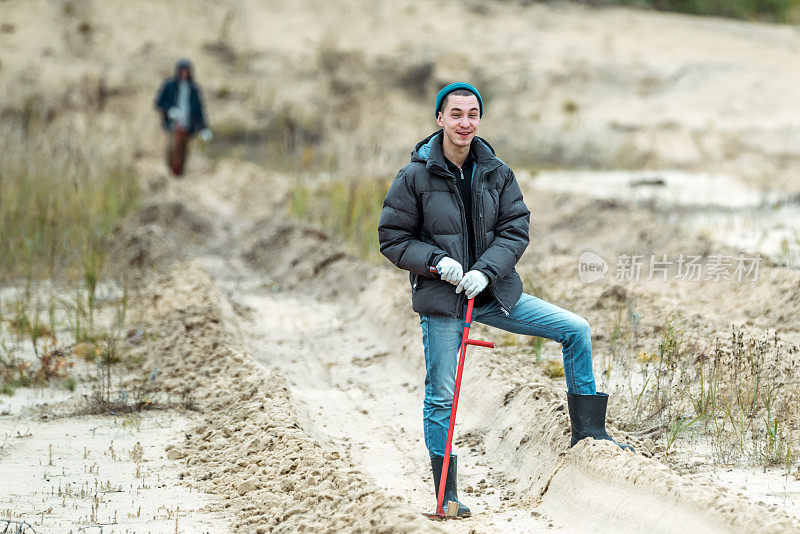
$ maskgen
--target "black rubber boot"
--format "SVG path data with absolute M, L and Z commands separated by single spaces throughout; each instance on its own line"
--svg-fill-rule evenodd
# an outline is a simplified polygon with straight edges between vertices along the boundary
M 572 428 L 571 447 L 584 438 L 590 437 L 599 440 L 610 440 L 624 450 L 635 450 L 632 446 L 618 443 L 609 436 L 605 427 L 605 421 L 608 398 L 608 394 L 599 392 L 595 395 L 584 395 L 567 393 L 568 407 Z
M 446 513 L 448 501 L 453 501 L 458 503 L 458 510 L 457 515 L 460 517 L 467 517 L 471 516 L 470 509 L 458 500 L 457 489 L 457 457 L 451 456 L 449 464 L 443 501 L 443 508 Z M 431 462 L 435 491 L 435 497 L 438 503 L 438 495 L 444 457 L 431 457 Z

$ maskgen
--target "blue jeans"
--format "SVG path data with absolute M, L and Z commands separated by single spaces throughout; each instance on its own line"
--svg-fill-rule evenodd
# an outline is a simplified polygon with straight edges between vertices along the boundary
M 536 336 L 553 340 L 561 343 L 567 391 L 576 394 L 596 394 L 592 363 L 590 328 L 588 322 L 580 316 L 533 296 L 524 293 L 507 317 L 495 300 L 473 311 L 473 322 L 483 323 L 512 333 Z M 443 456 L 446 442 L 455 383 L 459 349 L 463 332 L 464 320 L 445 316 L 431 315 L 420 315 L 426 365 L 425 395 L 423 413 L 424 437 L 430 456 Z

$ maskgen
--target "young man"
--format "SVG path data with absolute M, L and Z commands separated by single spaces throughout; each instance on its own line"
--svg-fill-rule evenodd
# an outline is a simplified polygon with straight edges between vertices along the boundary
M 193 80 L 191 63 L 185 59 L 177 61 L 175 68 L 175 76 L 164 81 L 159 91 L 155 105 L 161 114 L 163 127 L 170 135 L 167 152 L 167 160 L 173 175 L 178 176 L 182 174 L 188 150 L 188 140 L 199 131 L 204 141 L 209 141 L 212 135 L 206 124 L 202 98 L 198 86 Z
M 514 268 L 529 243 L 529 213 L 512 170 L 497 157 L 488 142 L 476 135 L 484 107 L 479 91 L 468 83 L 454 83 L 443 88 L 436 96 L 435 117 L 441 129 L 418 143 L 412 153 L 411 162 L 401 169 L 386 195 L 378 227 L 381 252 L 399 268 L 410 271 L 413 310 L 420 314 L 426 369 L 423 421 L 425 442 L 431 459 L 435 489 L 437 495 L 446 441 L 467 298 L 476 298 L 472 320 L 515 333 L 544 337 L 561 343 L 572 432 L 571 446 L 584 437 L 611 440 L 605 429 L 606 394 L 596 392 L 592 366 L 590 327 L 584 318 L 523 292 L 522 282 Z M 451 455 L 444 500 L 458 502 L 458 515 L 470 515 L 469 508 L 458 501 L 456 485 L 457 458 Z M 435 266 L 438 277 L 430 273 L 430 267 Z

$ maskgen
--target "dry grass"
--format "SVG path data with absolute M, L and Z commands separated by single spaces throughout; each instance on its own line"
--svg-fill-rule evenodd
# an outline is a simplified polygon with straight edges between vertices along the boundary
M 17 387 L 58 385 L 73 391 L 77 385 L 72 375 L 72 369 L 76 358 L 109 365 L 121 362 L 118 340 L 122 338 L 127 309 L 127 292 L 123 287 L 117 299 L 107 299 L 107 308 L 113 306 L 113 311 L 106 309 L 105 320 L 98 323 L 94 320 L 94 301 L 88 297 L 88 290 L 82 289 L 71 292 L 56 289 L 49 283 L 29 283 L 23 288 L 17 288 L 14 296 L 0 302 L 0 393 L 11 395 Z
M 106 246 L 116 223 L 136 202 L 137 190 L 124 137 L 115 132 L 103 133 L 90 124 L 82 128 L 68 124 L 58 126 L 37 120 L 13 121 L 0 123 L 0 272 L 1 282 L 23 279 L 54 278 L 62 277 L 71 280 L 82 280 L 91 291 L 96 286 L 104 263 Z
M 302 185 L 297 186 L 292 193 L 291 211 L 294 216 L 323 226 L 335 236 L 348 242 L 358 253 L 361 258 L 377 262 L 381 257 L 378 252 L 377 226 L 383 200 L 389 185 L 388 179 L 351 179 L 343 178 L 314 188 Z
M 800 21 L 800 0 L 727 0 L 723 2 L 716 0 L 598 0 L 589 3 L 604 5 L 619 5 L 639 7 L 647 7 L 662 11 L 668 11 L 691 14 L 727 17 L 745 20 L 753 20 L 782 23 L 796 23 Z
M 58 381 L 71 390 L 76 386 L 69 374 L 73 349 L 85 341 L 95 341 L 100 335 L 95 327 L 96 298 L 111 234 L 120 218 L 135 206 L 138 192 L 132 168 L 131 145 L 120 131 L 108 131 L 91 122 L 63 120 L 54 122 L 32 110 L 0 123 L 0 285 L 14 288 L 0 304 L 0 389 L 10 395 L 16 387 Z M 72 290 L 55 293 L 41 288 L 40 280 L 64 280 Z M 32 347 L 32 359 L 19 357 L 25 346 Z M 124 318 L 124 290 L 120 314 Z
M 543 370 L 544 374 L 550 378 L 563 378 L 565 375 L 564 367 L 562 362 L 558 360 L 545 360 L 544 363 Z
M 621 313 L 610 342 L 617 347 L 604 379 L 608 381 L 614 373 L 625 381 L 625 399 L 619 404 L 623 410 L 628 410 L 626 430 L 645 436 L 662 438 L 668 452 L 680 438 L 689 438 L 705 443 L 716 461 L 727 464 L 783 465 L 787 469 L 796 462 L 800 423 L 795 407 L 800 399 L 800 390 L 791 379 L 799 348 L 782 342 L 776 334 L 753 333 L 746 329 L 733 327 L 728 338 L 708 340 L 694 339 L 681 327 L 681 316 L 668 317 L 661 331 L 661 337 L 656 346 L 639 346 L 634 337 L 638 328 L 629 314 Z
M 378 250 L 377 228 L 383 201 L 390 184 L 398 169 L 394 168 L 399 160 L 395 152 L 384 149 L 379 143 L 368 142 L 361 144 L 334 140 L 325 156 L 317 159 L 313 154 L 305 156 L 310 160 L 324 161 L 325 168 L 312 168 L 308 171 L 295 173 L 290 208 L 292 216 L 323 226 L 331 235 L 348 243 L 360 257 L 369 261 L 379 262 L 383 259 Z M 313 147 L 308 147 L 304 153 L 313 152 Z

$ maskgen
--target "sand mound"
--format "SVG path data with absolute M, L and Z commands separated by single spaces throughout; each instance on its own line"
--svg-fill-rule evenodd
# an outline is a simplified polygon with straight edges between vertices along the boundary
M 612 519 L 604 520 L 604 531 L 614 524 L 625 531 L 675 532 L 683 530 L 699 532 L 795 532 L 792 522 L 751 504 L 741 496 L 728 495 L 726 490 L 711 483 L 685 478 L 650 455 L 647 445 L 617 431 L 609 424 L 609 432 L 621 441 L 635 444 L 638 453 L 625 453 L 608 442 L 584 441 L 568 450 L 569 422 L 564 395 L 549 383 L 536 378 L 535 371 L 520 366 L 517 358 L 494 357 L 490 360 L 483 357 L 473 359 L 474 375 L 491 377 L 484 381 L 471 381 L 464 386 L 465 409 L 481 413 L 489 429 L 484 438 L 487 448 L 494 448 L 496 458 L 506 472 L 517 475 L 509 484 L 518 492 L 539 503 L 539 508 L 550 516 L 564 515 L 566 510 L 574 510 L 574 527 L 593 531 L 592 520 L 608 514 Z M 498 387 L 497 383 L 514 374 L 528 377 L 513 389 Z
M 190 210 L 182 203 L 178 201 L 168 201 L 170 202 L 156 203 L 145 205 L 136 215 L 136 221 L 141 225 L 158 225 L 170 228 L 174 231 L 194 241 L 207 236 L 212 233 L 212 226 L 205 218 Z
M 281 288 L 292 289 L 302 286 L 306 290 L 324 298 L 357 294 L 365 290 L 374 277 L 370 268 L 345 251 L 343 247 L 332 240 L 328 234 L 318 228 L 267 218 L 259 221 L 251 227 L 245 240 L 245 247 L 244 259 L 253 267 L 268 274 Z
M 205 422 L 194 429 L 184 442 L 170 449 L 169 457 L 186 464 L 185 479 L 193 486 L 220 495 L 222 507 L 238 517 L 233 529 L 237 532 L 430 532 L 438 529 L 396 498 L 387 498 L 339 452 L 324 450 L 300 428 L 282 376 L 257 365 L 235 340 L 228 318 L 223 316 L 220 294 L 203 270 L 190 264 L 182 264 L 154 283 L 139 298 L 141 320 L 153 340 L 139 350 L 147 359 L 147 373 L 158 373 L 158 384 L 167 391 L 179 389 L 190 383 L 199 410 L 206 415 Z
M 113 236 L 111 256 L 118 269 L 142 273 L 150 269 L 164 270 L 176 262 L 187 258 L 193 246 L 214 235 L 214 229 L 208 219 L 186 206 L 182 201 L 171 201 L 153 201 L 148 203 L 121 223 Z
M 267 171 L 262 167 L 246 161 L 227 159 L 222 159 L 218 161 L 208 161 L 209 169 L 203 173 L 204 186 L 213 193 L 213 199 L 209 199 L 218 206 L 222 204 L 227 204 L 235 209 L 235 214 L 239 216 L 259 216 L 274 210 L 284 210 L 291 184 L 286 176 L 272 171 Z

